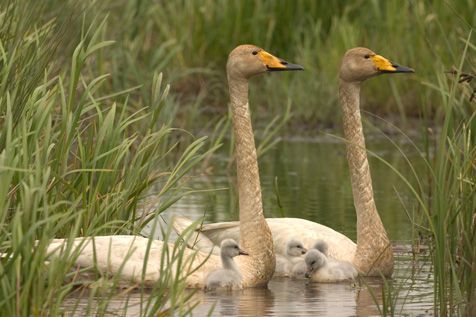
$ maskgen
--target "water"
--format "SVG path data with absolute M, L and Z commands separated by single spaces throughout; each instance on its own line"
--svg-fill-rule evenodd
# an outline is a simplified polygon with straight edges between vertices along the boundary
M 382 295 L 383 285 L 382 280 L 378 278 L 365 278 L 356 283 L 338 283 L 334 284 L 316 283 L 308 283 L 287 278 L 276 278 L 270 281 L 267 289 L 259 288 L 250 288 L 239 291 L 219 291 L 205 292 L 198 290 L 191 299 L 191 303 L 198 303 L 193 312 L 193 316 L 283 316 L 378 316 L 382 315 L 376 301 L 382 310 L 383 299 Z M 419 254 L 421 260 L 413 261 L 411 246 L 400 246 L 395 247 L 396 261 L 395 273 L 391 281 L 393 293 L 387 293 L 387 298 L 392 304 L 394 316 L 432 316 L 433 298 L 431 280 L 432 274 L 426 258 L 426 253 Z M 107 306 L 99 298 L 96 303 L 88 300 L 88 291 L 81 294 L 74 294 L 64 304 L 64 311 L 69 312 L 75 312 L 64 316 L 87 316 L 97 314 L 107 316 L 142 316 L 145 310 L 147 295 L 141 294 L 137 291 L 127 292 L 123 295 L 117 295 L 107 301 Z M 153 298 L 155 294 L 149 294 Z
M 269 217 L 301 217 L 327 225 L 355 240 L 356 232 L 356 221 L 344 145 L 331 139 L 282 141 L 277 147 L 260 158 L 260 170 L 265 214 Z M 208 292 L 198 291 L 192 298 L 199 303 L 194 310 L 194 316 L 204 316 L 214 307 L 212 316 L 364 316 L 381 315 L 379 308 L 383 309 L 382 280 L 377 278 L 366 278 L 355 284 L 348 283 L 332 284 L 310 284 L 285 278 L 271 280 L 268 289 L 249 289 L 231 292 Z M 412 215 L 413 199 L 403 182 L 386 165 L 376 158 L 370 158 L 370 163 L 376 202 L 382 220 L 395 247 L 396 265 L 390 294 L 386 294 L 387 300 L 395 310 L 394 315 L 431 316 L 433 301 L 430 267 L 425 249 L 414 258 L 410 242 L 414 233 L 408 217 Z M 234 166 L 227 168 L 229 161 L 225 146 L 208 169 L 208 174 L 194 177 L 187 183 L 194 189 L 225 188 L 217 191 L 191 194 L 177 202 L 165 215 L 166 219 L 175 214 L 186 215 L 194 220 L 204 215 L 206 222 L 238 220 L 238 208 L 235 189 Z M 389 162 L 412 181 L 410 170 L 394 146 L 385 140 L 368 138 L 368 148 Z M 418 165 L 417 154 L 409 145 L 400 144 L 417 169 L 423 168 Z M 109 306 L 112 312 L 122 308 L 120 298 Z M 140 307 L 140 296 L 129 297 L 129 304 L 133 302 Z M 140 310 L 131 308 L 126 316 L 136 316 Z
M 318 140 L 303 140 L 283 141 L 277 147 L 260 158 L 260 171 L 265 215 L 269 217 L 301 217 L 327 225 L 355 240 L 356 236 L 356 220 L 344 145 L 332 138 L 323 138 Z M 367 279 L 359 285 L 341 284 L 312 284 L 280 278 L 271 280 L 268 289 L 246 289 L 242 291 L 229 293 L 197 293 L 195 297 L 200 303 L 194 311 L 197 316 L 204 315 L 216 304 L 213 316 L 305 316 L 312 315 L 333 316 L 360 316 L 381 315 L 370 290 L 382 307 L 382 279 Z M 393 283 L 396 294 L 392 294 L 397 315 L 430 315 L 433 300 L 430 267 L 425 253 L 419 255 L 420 261 L 414 261 L 410 245 L 414 233 L 408 215 L 412 215 L 413 198 L 402 180 L 377 158 L 369 157 L 376 203 L 383 222 L 391 240 L 395 243 L 396 265 Z M 238 220 L 238 207 L 235 189 L 234 166 L 227 170 L 228 158 L 224 150 L 217 163 L 213 165 L 209 176 L 202 176 L 192 180 L 191 185 L 194 189 L 223 188 L 227 189 L 206 194 L 201 193 L 188 196 L 175 204 L 168 214 L 186 214 L 195 219 L 204 215 L 206 222 Z M 380 138 L 367 138 L 368 149 L 392 164 L 413 183 L 414 179 L 402 155 L 387 140 Z M 418 154 L 410 145 L 399 143 L 403 150 L 409 157 L 417 170 L 423 167 L 417 158 Z
M 298 217 L 321 223 L 343 233 L 355 241 L 356 235 L 356 216 L 354 208 L 350 180 L 345 153 L 345 145 L 330 137 L 318 139 L 283 141 L 259 159 L 264 210 L 266 217 Z M 197 176 L 187 183 L 195 190 L 218 188 L 224 189 L 212 192 L 192 194 L 180 200 L 166 213 L 165 218 L 169 218 L 173 214 L 184 214 L 195 219 L 204 216 L 206 222 L 238 220 L 238 203 L 235 188 L 234 165 L 229 167 L 228 151 L 225 146 L 205 175 Z M 403 208 L 402 201 L 408 209 L 412 206 L 413 198 L 403 181 L 383 163 L 377 158 L 369 157 L 376 203 L 384 225 L 392 241 L 411 241 L 412 229 L 408 216 L 413 211 Z M 389 141 L 381 138 L 367 138 L 368 149 L 393 165 L 412 182 L 415 180 L 402 156 Z M 407 144 L 399 144 L 417 170 L 424 168 L 413 148 Z
M 286 278 L 275 278 L 269 284 L 268 289 L 245 289 L 241 291 L 208 293 L 201 292 L 197 293 L 194 299 L 201 302 L 193 312 L 198 316 L 203 316 L 215 305 L 212 316 L 380 316 L 381 314 L 375 302 L 375 298 L 382 309 L 382 280 L 378 278 L 367 278 L 358 284 L 344 283 L 331 284 L 319 283 L 307 283 Z M 428 284 L 429 266 L 421 263 L 411 280 L 407 281 L 409 274 L 408 269 L 400 265 L 409 265 L 409 262 L 397 256 L 397 270 L 392 282 L 395 288 L 403 287 L 395 299 L 389 298 L 395 300 L 394 315 L 430 316 L 432 304 L 431 285 Z

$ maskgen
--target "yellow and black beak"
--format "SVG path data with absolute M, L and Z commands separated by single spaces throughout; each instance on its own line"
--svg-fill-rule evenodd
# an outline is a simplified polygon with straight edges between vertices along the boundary
M 413 69 L 405 66 L 401 66 L 395 63 L 390 62 L 389 60 L 384 57 L 380 55 L 372 55 L 371 58 L 375 66 L 379 72 L 384 73 L 414 73 Z
M 266 67 L 268 71 L 285 71 L 300 70 L 304 70 L 304 68 L 300 65 L 289 63 L 288 62 L 269 53 L 263 50 L 258 51 L 258 56 L 262 62 L 263 62 Z

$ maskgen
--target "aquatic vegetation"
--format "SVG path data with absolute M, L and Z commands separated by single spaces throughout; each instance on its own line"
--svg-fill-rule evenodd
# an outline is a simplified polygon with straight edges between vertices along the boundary
M 475 246 L 476 220 L 475 216 L 476 204 L 476 136 L 476 110 L 468 97 L 471 93 L 469 87 L 460 85 L 457 76 L 448 80 L 439 74 L 437 90 L 441 95 L 441 104 L 444 110 L 444 120 L 441 131 L 436 141 L 434 157 L 429 167 L 429 182 L 428 191 L 425 196 L 426 208 L 422 208 L 425 218 L 424 224 L 429 235 L 432 254 L 432 259 L 435 271 L 435 294 L 438 305 L 438 312 L 441 316 L 451 314 L 463 314 L 466 309 L 466 314 L 471 315 L 470 309 L 475 310 L 474 294 L 476 287 L 476 250 Z M 473 37 L 471 32 L 465 41 L 466 45 L 459 64 L 458 75 L 462 72 L 470 56 L 476 54 Z
M 42 21 L 30 17 L 45 6 L 58 16 L 65 7 L 51 8 L 39 2 L 10 2 L 2 8 L 0 16 L 0 90 L 0 254 L 0 310 L 2 314 L 14 316 L 51 316 L 60 314 L 62 302 L 80 282 L 74 264 L 79 250 L 69 246 L 63 257 L 50 259 L 46 251 L 50 238 L 104 234 L 137 233 L 159 213 L 185 194 L 181 178 L 208 155 L 205 138 L 195 139 L 186 133 L 172 129 L 164 109 L 172 105 L 166 99 L 170 87 L 163 85 L 161 74 L 153 74 L 148 102 L 128 97 L 138 91 L 137 86 L 118 91 L 110 86 L 112 74 L 98 66 L 102 53 L 115 43 L 103 38 L 107 20 L 96 20 L 88 24 L 80 24 L 78 38 L 70 38 L 68 32 L 78 26 L 74 22 L 51 18 Z M 144 314 L 156 314 L 164 310 L 187 310 L 183 303 L 189 298 L 183 293 L 184 281 L 166 271 L 155 287 L 154 303 L 150 304 Z M 178 242 L 173 249 L 163 253 L 167 262 L 180 261 L 184 244 Z M 154 204 L 149 213 L 140 214 L 136 212 L 154 186 Z M 109 290 L 99 305 L 104 309 L 113 293 Z M 104 288 L 99 287 L 90 294 L 104 294 Z M 117 286 L 119 281 L 111 277 L 108 285 Z M 90 303 L 99 300 L 91 295 Z
M 338 105 L 337 95 L 338 81 L 336 73 L 343 53 L 351 47 L 365 46 L 411 65 L 418 65 L 418 80 L 384 80 L 392 92 L 392 96 L 380 89 L 381 84 L 371 82 L 366 89 L 366 109 L 380 115 L 395 115 L 405 122 L 408 116 L 420 116 L 422 103 L 426 104 L 427 115 L 439 119 L 441 114 L 437 92 L 426 89 L 421 85 L 421 80 L 432 81 L 437 59 L 450 70 L 458 56 L 461 39 L 476 22 L 474 1 L 384 1 L 359 0 L 352 3 L 338 2 L 331 4 L 312 1 L 291 1 L 249 0 L 232 2 L 207 0 L 191 1 L 182 0 L 172 1 L 135 0 L 77 1 L 47 0 L 35 5 L 35 16 L 28 12 L 23 15 L 34 21 L 46 21 L 53 18 L 69 23 L 61 30 L 67 39 L 77 39 L 83 31 L 81 25 L 108 16 L 108 25 L 103 31 L 104 38 L 114 40 L 118 44 L 100 52 L 95 62 L 97 69 L 107 69 L 114 78 L 98 89 L 113 89 L 117 91 L 140 86 L 130 94 L 130 99 L 144 99 L 145 104 L 150 104 L 150 90 L 155 72 L 162 72 L 172 84 L 171 94 L 173 99 L 180 102 L 181 107 L 167 107 L 164 111 L 182 125 L 202 132 L 212 130 L 227 112 L 228 97 L 224 67 L 228 52 L 239 43 L 259 43 L 263 48 L 278 52 L 292 60 L 299 60 L 307 69 L 297 78 L 284 73 L 279 80 L 271 76 L 257 83 L 260 93 L 250 95 L 252 104 L 260 104 L 260 110 L 255 112 L 255 120 L 259 133 L 264 127 L 261 119 L 283 114 L 283 100 L 290 100 L 293 118 L 288 124 L 295 131 L 307 133 L 317 124 L 340 126 L 339 116 L 334 115 Z M 59 48 L 57 62 L 64 62 L 63 53 L 74 49 L 72 41 L 63 41 Z M 26 7 L 31 0 L 18 0 Z M 452 36 L 448 36 L 447 30 L 452 30 Z M 88 15 L 77 15 L 85 11 Z
M 438 91 L 444 119 L 441 128 L 435 132 L 431 127 L 425 126 L 423 133 L 426 137 L 425 148 L 419 148 L 414 141 L 403 132 L 394 126 L 420 154 L 420 160 L 423 164 L 423 169 L 417 169 L 415 160 L 409 160 L 402 149 L 393 142 L 398 152 L 402 154 L 413 177 L 406 177 L 391 164 L 374 153 L 372 155 L 382 161 L 401 178 L 408 187 L 415 198 L 416 206 L 404 206 L 414 226 L 414 231 L 420 233 L 415 239 L 415 244 L 422 238 L 430 249 L 430 258 L 434 269 L 432 282 L 434 286 L 435 315 L 471 315 L 475 308 L 474 295 L 476 277 L 474 268 L 476 264 L 475 234 L 476 186 L 475 162 L 476 154 L 476 113 L 472 99 L 473 87 L 462 84 L 460 75 L 464 73 L 462 68 L 471 67 L 471 59 L 476 49 L 471 31 L 463 42 L 465 45 L 459 63 L 458 70 L 453 74 L 446 72 L 442 63 L 435 73 L 436 79 L 431 82 L 424 82 L 425 87 Z M 396 291 L 403 288 L 385 282 L 385 291 L 393 305 L 386 305 L 381 311 L 394 310 L 397 296 L 404 296 Z
M 436 60 L 451 68 L 459 53 L 460 40 L 476 22 L 473 13 L 476 9 L 474 1 L 390 1 L 360 1 L 331 3 L 315 1 L 292 1 L 247 0 L 233 2 L 208 0 L 196 1 L 183 0 L 162 2 L 142 1 L 140 6 L 134 7 L 131 1 L 123 0 L 136 10 L 137 19 L 129 17 L 128 11 L 117 9 L 113 11 L 115 19 L 126 22 L 121 28 L 135 30 L 138 41 L 142 36 L 148 46 L 157 41 L 169 46 L 160 49 L 166 50 L 171 56 L 165 72 L 178 81 L 173 90 L 184 103 L 192 103 L 193 114 L 207 116 L 226 113 L 227 94 L 223 69 L 227 54 L 237 43 L 257 43 L 290 59 L 299 61 L 307 69 L 298 77 L 286 75 L 278 80 L 272 76 L 257 84 L 260 88 L 260 94 L 251 94 L 251 103 L 260 105 L 263 110 L 256 113 L 254 121 L 258 124 L 271 115 L 282 114 L 282 100 L 288 100 L 291 91 L 293 120 L 287 125 L 293 127 L 295 131 L 307 133 L 317 124 L 339 126 L 341 122 L 334 112 L 338 107 L 337 91 L 338 79 L 336 72 L 340 65 L 342 54 L 351 47 L 360 46 L 370 47 L 385 56 L 390 56 L 401 62 L 417 67 L 419 79 L 429 80 L 433 79 Z M 428 114 L 438 118 L 440 111 L 437 91 L 424 90 L 419 80 L 394 80 L 386 79 L 384 84 L 392 91 L 392 95 L 381 88 L 382 83 L 369 83 L 365 96 L 366 109 L 376 114 L 394 114 L 404 122 L 408 116 L 420 116 L 421 103 L 426 103 Z M 153 58 L 153 52 L 142 48 L 141 53 L 145 65 L 136 65 L 142 71 Z M 197 91 L 204 94 L 205 107 L 197 107 Z M 184 119 L 193 127 L 193 116 L 189 113 Z M 452 35 L 448 36 L 448 30 L 452 30 Z

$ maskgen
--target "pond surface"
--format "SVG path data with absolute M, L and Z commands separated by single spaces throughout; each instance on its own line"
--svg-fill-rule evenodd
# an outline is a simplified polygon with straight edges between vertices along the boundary
M 356 239 L 356 217 L 353 200 L 344 144 L 331 136 L 308 140 L 284 140 L 259 158 L 259 164 L 265 217 L 298 217 L 321 223 L 342 233 L 354 240 Z M 213 189 L 222 189 L 206 193 L 202 192 L 186 196 L 169 209 L 163 217 L 167 219 L 173 214 L 186 215 L 195 219 L 204 216 L 206 222 L 238 220 L 238 202 L 236 193 L 235 165 L 230 162 L 226 144 L 208 167 L 206 175 L 197 176 L 189 180 L 187 184 L 196 190 Z M 377 207 L 385 227 L 392 241 L 410 241 L 413 233 L 408 214 L 412 214 L 413 198 L 404 182 L 387 166 L 379 158 L 369 157 L 369 161 Z M 387 139 L 367 137 L 368 149 L 391 164 L 411 182 L 415 181 L 405 160 L 395 147 Z M 398 144 L 411 161 L 416 170 L 420 170 L 424 167 L 415 149 L 408 144 Z
M 345 145 L 333 138 L 324 137 L 317 140 L 293 140 L 283 141 L 260 158 L 260 170 L 265 215 L 269 217 L 299 217 L 322 223 L 356 240 L 356 220 L 345 152 Z M 271 280 L 268 289 L 247 289 L 237 292 L 197 293 L 194 298 L 200 302 L 194 311 L 195 316 L 205 316 L 215 304 L 212 316 L 362 316 L 381 315 L 378 305 L 383 310 L 382 280 L 377 278 L 361 280 L 356 286 L 349 283 L 335 284 L 311 284 L 284 278 Z M 409 219 L 413 212 L 413 199 L 405 183 L 378 158 L 369 158 L 377 206 L 383 222 L 395 247 L 396 267 L 391 289 L 386 296 L 396 315 L 431 316 L 433 301 L 430 266 L 424 252 L 414 257 L 411 245 L 413 235 L 417 236 Z M 173 214 L 187 215 L 194 219 L 205 216 L 205 222 L 238 220 L 238 206 L 235 189 L 234 165 L 227 167 L 229 162 L 226 148 L 216 163 L 212 165 L 207 176 L 200 176 L 189 181 L 193 189 L 222 188 L 227 189 L 212 192 L 192 194 L 182 199 L 167 212 L 166 218 Z M 381 138 L 367 138 L 368 149 L 393 165 L 412 182 L 413 178 L 404 158 L 388 140 Z M 398 143 L 416 169 L 420 169 L 417 151 L 408 144 Z
M 197 291 L 193 296 L 193 300 L 199 302 L 193 312 L 195 316 L 207 316 L 212 309 L 211 316 L 378 316 L 385 307 L 393 309 L 393 315 L 416 316 L 431 316 L 433 303 L 432 274 L 425 249 L 418 253 L 413 252 L 411 244 L 413 236 L 418 236 L 409 220 L 409 216 L 413 215 L 414 200 L 400 178 L 378 159 L 370 157 L 370 163 L 377 207 L 394 246 L 396 261 L 395 272 L 389 289 L 383 291 L 383 281 L 378 278 L 361 279 L 355 283 L 325 284 L 309 283 L 283 278 L 275 278 L 269 284 L 267 289 L 249 289 L 231 292 L 209 292 Z M 325 138 L 309 140 L 284 140 L 260 158 L 260 170 L 265 214 L 269 217 L 299 217 L 322 223 L 356 240 L 356 220 L 345 153 L 345 145 L 332 138 Z M 238 220 L 238 206 L 235 189 L 234 165 L 229 166 L 228 152 L 225 145 L 207 168 L 207 175 L 200 175 L 188 180 L 191 189 L 200 190 L 218 188 L 223 190 L 199 192 L 186 196 L 170 208 L 164 216 L 166 221 L 174 214 L 186 215 L 194 220 L 204 216 L 206 222 Z M 367 138 L 368 149 L 389 162 L 412 181 L 410 170 L 402 156 L 388 140 L 380 138 Z M 140 316 L 140 295 L 128 294 L 129 309 L 126 313 L 122 310 L 124 299 L 119 298 L 108 304 L 111 315 Z M 417 170 L 424 167 L 418 165 L 418 153 L 407 144 L 398 144 Z
M 198 292 L 194 299 L 199 300 L 200 304 L 194 309 L 194 316 L 206 316 L 209 310 L 215 305 L 212 316 L 378 316 L 382 315 L 379 309 L 383 310 L 382 280 L 378 278 L 366 278 L 355 284 L 345 283 L 332 284 L 320 283 L 307 283 L 286 278 L 275 278 L 269 284 L 268 289 L 246 289 L 241 291 L 208 293 Z M 400 316 L 405 315 L 412 316 L 432 316 L 432 286 L 427 282 L 430 275 L 429 266 L 424 263 L 420 263 L 415 266 L 406 259 L 403 253 L 397 256 L 397 268 L 392 282 L 396 295 L 390 292 L 386 294 L 393 308 L 393 316 Z M 380 307 L 375 304 L 377 300 Z M 411 266 L 414 270 L 412 273 Z

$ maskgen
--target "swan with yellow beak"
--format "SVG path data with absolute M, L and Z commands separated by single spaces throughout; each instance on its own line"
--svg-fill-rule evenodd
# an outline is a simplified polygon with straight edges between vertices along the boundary
M 300 218 L 267 218 L 266 221 L 271 231 L 276 252 L 285 255 L 279 250 L 286 250 L 286 243 L 294 238 L 302 242 L 305 248 L 311 249 L 317 240 L 325 242 L 328 246 L 327 256 L 336 260 L 345 261 L 353 264 L 362 276 L 392 276 L 394 263 L 391 244 L 376 207 L 374 199 L 371 176 L 367 156 L 360 113 L 360 91 L 362 83 L 369 78 L 386 73 L 412 73 L 414 69 L 396 64 L 367 48 L 358 47 L 349 50 L 344 54 L 339 74 L 340 79 L 339 98 L 342 109 L 344 132 L 347 148 L 347 158 L 350 172 L 355 210 L 357 217 L 357 244 L 341 233 L 321 224 Z M 205 224 L 200 228 L 200 232 L 215 244 L 219 244 L 223 239 L 230 238 L 238 240 L 243 231 L 237 229 L 242 226 L 237 222 L 221 222 L 223 223 Z M 184 218 L 176 219 L 175 228 L 184 227 L 191 221 Z

